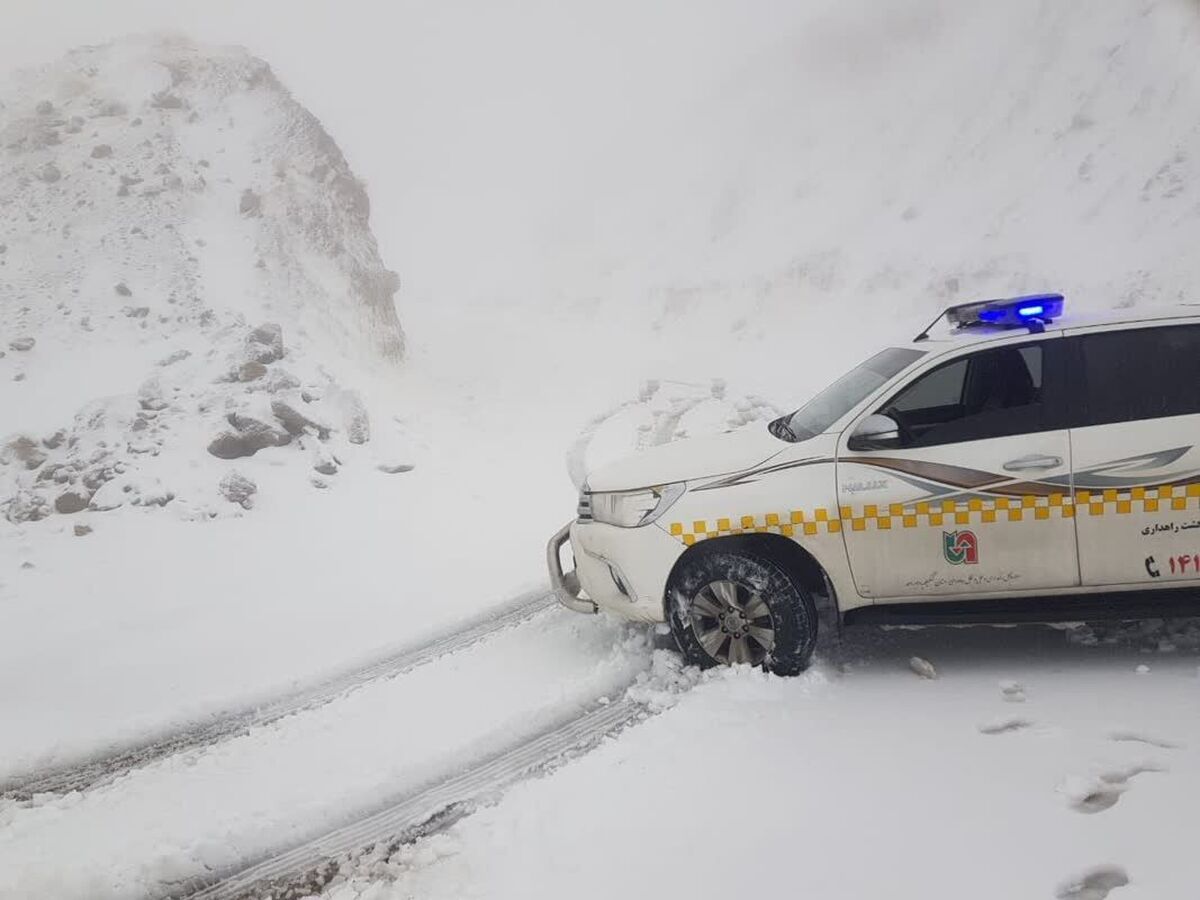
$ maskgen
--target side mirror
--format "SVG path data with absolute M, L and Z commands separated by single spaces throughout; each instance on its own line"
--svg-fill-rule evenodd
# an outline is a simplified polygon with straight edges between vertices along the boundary
M 870 415 L 859 423 L 850 437 L 847 445 L 850 450 L 858 451 L 897 448 L 900 444 L 901 437 L 899 424 L 890 416 L 878 413 Z

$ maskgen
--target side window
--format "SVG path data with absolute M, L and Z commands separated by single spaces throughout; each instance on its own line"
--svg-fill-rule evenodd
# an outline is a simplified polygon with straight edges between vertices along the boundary
M 1042 431 L 1052 426 L 1043 402 L 1043 343 L 1000 347 L 956 359 L 927 373 L 903 389 L 880 410 L 900 422 L 903 446 L 922 447 Z
M 902 412 L 911 412 L 915 410 L 940 408 L 947 409 L 956 408 L 961 404 L 966 375 L 968 360 L 963 358 L 938 368 L 923 377 L 906 390 L 902 395 L 894 400 L 892 406 Z
M 1200 413 L 1200 324 L 1097 333 L 1080 338 L 1085 388 L 1085 425 L 1098 425 Z

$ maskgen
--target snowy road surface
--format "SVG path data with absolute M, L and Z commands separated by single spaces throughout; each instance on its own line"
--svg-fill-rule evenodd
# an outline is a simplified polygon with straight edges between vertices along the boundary
M 646 633 L 553 609 L 425 666 L 371 683 L 322 706 L 248 729 L 246 734 L 159 760 L 90 790 L 0 803 L 0 897 L 121 898 L 177 896 L 217 883 L 215 896 L 269 896 L 258 877 L 322 866 L 328 900 L 487 897 L 729 896 L 753 883 L 808 890 L 830 900 L 868 896 L 1006 898 L 1018 897 L 1121 898 L 1187 898 L 1195 880 L 1188 849 L 1200 830 L 1200 625 L 1072 633 L 1040 627 L 854 631 L 800 679 L 777 679 L 746 668 L 701 673 L 680 669 L 674 652 L 650 649 Z M 541 777 L 499 790 L 630 721 L 630 705 L 659 714 Z M 602 725 L 542 751 L 534 738 L 591 709 L 607 717 Z M 249 894 L 220 879 L 260 860 L 267 864 L 248 873 Z
M 440 830 L 474 810 L 520 779 L 542 774 L 595 746 L 599 741 L 650 715 L 648 708 L 627 696 L 614 702 L 605 697 L 591 709 L 539 734 L 521 741 L 496 755 L 415 793 L 386 808 L 318 838 L 249 866 L 235 866 L 231 872 L 195 879 L 196 892 L 192 893 L 188 884 L 177 896 L 203 900 L 240 900 L 245 897 L 276 896 L 298 896 L 323 886 L 339 875 L 343 864 L 366 853 L 387 853 Z
M 366 684 L 405 673 L 419 666 L 470 647 L 500 631 L 522 623 L 558 603 L 552 593 L 536 592 L 463 624 L 449 633 L 370 661 L 331 678 L 277 699 L 157 735 L 135 744 L 97 755 L 80 763 L 13 778 L 0 785 L 2 798 L 26 800 L 39 793 L 65 793 L 86 789 L 163 757 L 197 749 L 237 735 L 249 729 L 268 725 L 285 717 L 329 703 Z
M 465 650 L 397 677 L 374 681 L 332 703 L 298 713 L 214 745 L 168 757 L 83 793 L 37 795 L 30 801 L 0 801 L 0 897 L 112 898 L 162 895 L 177 884 L 301 842 L 379 808 L 392 798 L 465 767 L 526 735 L 537 734 L 569 713 L 623 688 L 650 663 L 645 636 L 605 623 L 554 610 Z
M 823 663 L 797 680 L 769 678 L 747 668 L 711 676 L 669 710 L 566 768 L 516 788 L 499 804 L 385 858 L 369 857 L 346 869 L 349 879 L 325 892 L 329 900 L 400 900 L 404 898 L 647 897 L 728 897 L 753 892 L 843 900 L 866 898 L 1101 898 L 1108 884 L 1114 900 L 1196 897 L 1195 841 L 1200 832 L 1200 675 L 1193 628 L 1191 646 L 1156 653 L 1156 639 L 1083 647 L 1051 628 L 959 629 L 853 634 L 842 666 Z M 934 663 L 937 679 L 921 679 L 907 665 L 913 655 Z

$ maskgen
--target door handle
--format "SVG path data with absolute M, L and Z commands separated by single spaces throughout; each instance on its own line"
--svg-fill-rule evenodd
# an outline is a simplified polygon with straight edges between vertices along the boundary
M 1002 467 L 1007 471 L 1015 472 L 1050 469 L 1062 466 L 1064 461 L 1058 456 L 1034 454 L 1005 462 Z

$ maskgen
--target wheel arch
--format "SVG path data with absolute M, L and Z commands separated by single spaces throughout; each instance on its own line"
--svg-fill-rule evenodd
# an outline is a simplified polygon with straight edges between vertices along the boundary
M 750 534 L 725 536 L 703 540 L 692 545 L 676 560 L 668 576 L 662 600 L 664 622 L 670 615 L 669 599 L 678 574 L 687 563 L 701 554 L 721 551 L 730 552 L 744 551 L 753 552 L 766 557 L 782 567 L 813 599 L 819 609 L 829 609 L 836 615 L 838 611 L 836 592 L 832 580 L 826 570 L 816 558 L 798 542 L 779 534 L 769 533 Z

